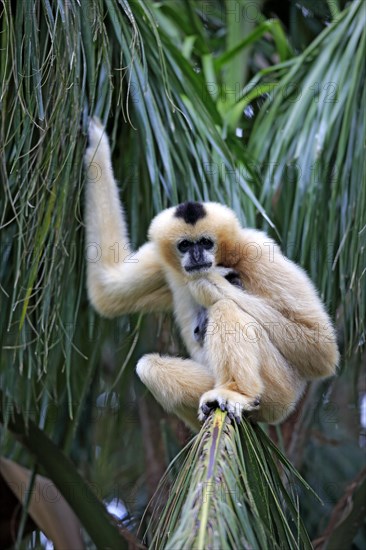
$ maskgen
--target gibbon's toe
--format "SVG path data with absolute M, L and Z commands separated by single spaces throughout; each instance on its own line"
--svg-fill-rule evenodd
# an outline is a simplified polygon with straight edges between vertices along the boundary
M 201 422 L 204 422 L 210 415 L 219 405 L 216 401 L 211 401 L 213 402 L 207 402 L 203 403 L 200 405 L 199 410 L 198 417 Z
M 207 416 L 210 414 L 217 404 L 213 403 L 209 405 L 207 404 L 203 404 L 201 408 L 203 414 Z
M 260 403 L 261 402 L 259 397 L 258 397 L 252 402 L 253 408 L 255 408 L 259 407 Z

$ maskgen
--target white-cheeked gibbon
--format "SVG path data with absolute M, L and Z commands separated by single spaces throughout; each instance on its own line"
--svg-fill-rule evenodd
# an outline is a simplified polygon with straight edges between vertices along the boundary
M 137 374 L 165 409 L 175 413 L 194 429 L 200 427 L 197 418 L 202 422 L 216 406 L 227 411 L 230 418 L 239 421 L 244 413 L 257 421 L 278 423 L 290 414 L 304 391 L 307 381 L 334 375 L 339 358 L 334 329 L 312 283 L 304 271 L 283 255 L 274 241 L 261 231 L 241 227 L 233 211 L 222 204 L 211 202 L 188 202 L 164 210 L 153 219 L 148 232 L 148 241 L 135 252 L 131 251 L 124 213 L 112 169 L 109 143 L 103 127 L 96 118 L 90 121 L 89 142 L 85 157 L 87 173 L 86 206 L 86 241 L 88 249 L 87 285 L 90 301 L 102 316 L 112 317 L 133 312 L 173 311 L 190 358 L 186 359 L 155 354 L 144 355 L 137 364 Z

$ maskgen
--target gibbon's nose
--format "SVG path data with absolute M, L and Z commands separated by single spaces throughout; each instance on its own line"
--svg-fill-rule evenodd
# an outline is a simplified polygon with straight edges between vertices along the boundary
M 192 248 L 192 256 L 194 261 L 197 262 L 201 261 L 203 259 L 202 248 L 202 247 L 197 244 L 194 244 Z

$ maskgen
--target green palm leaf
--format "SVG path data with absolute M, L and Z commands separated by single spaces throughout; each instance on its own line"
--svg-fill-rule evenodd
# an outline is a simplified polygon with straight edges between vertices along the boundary
M 170 489 L 168 501 L 153 532 L 151 547 L 172 549 L 196 548 L 200 550 L 211 548 L 231 549 L 236 548 L 312 548 L 301 519 L 296 495 L 290 495 L 285 479 L 311 493 L 311 489 L 261 429 L 244 420 L 240 426 L 226 424 L 226 414 L 218 410 L 208 420 L 197 437 L 193 440 L 191 448 L 184 458 L 179 473 Z
M 248 145 L 258 161 L 258 168 L 263 178 L 262 199 L 267 208 L 272 208 L 276 224 L 282 236 L 285 251 L 307 268 L 334 314 L 337 305 L 342 305 L 342 329 L 347 351 L 363 346 L 366 314 L 365 253 L 366 234 L 364 214 L 366 206 L 365 164 L 364 147 L 366 132 L 365 118 L 362 113 L 365 96 L 365 70 L 364 55 L 366 46 L 365 7 L 364 1 L 355 1 L 335 19 L 333 23 L 320 34 L 302 54 L 293 60 L 285 75 L 277 83 L 260 112 Z

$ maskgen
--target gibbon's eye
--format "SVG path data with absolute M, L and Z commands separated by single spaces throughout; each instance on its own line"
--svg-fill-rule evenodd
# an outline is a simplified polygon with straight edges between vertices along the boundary
M 186 253 L 191 247 L 193 243 L 191 241 L 187 240 L 182 240 L 184 241 L 179 242 L 177 246 L 178 250 L 182 253 Z
M 198 243 L 198 244 L 202 245 L 204 249 L 209 250 L 213 248 L 214 244 L 214 243 L 211 239 L 207 238 L 201 238 Z

